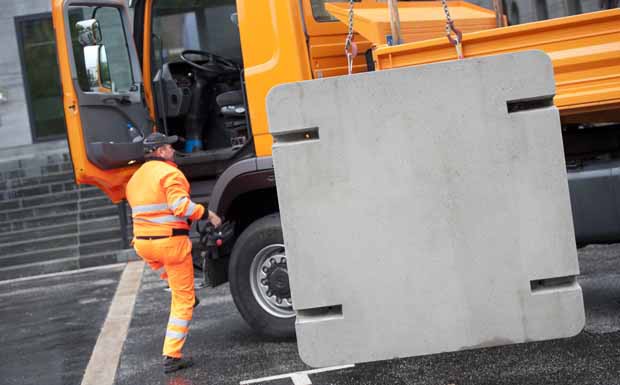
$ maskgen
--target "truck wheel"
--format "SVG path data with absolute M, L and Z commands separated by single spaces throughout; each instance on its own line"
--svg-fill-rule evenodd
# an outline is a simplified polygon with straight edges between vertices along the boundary
M 290 337 L 294 335 L 295 313 L 292 306 L 286 257 L 279 214 L 272 214 L 257 220 L 247 227 L 238 238 L 232 251 L 229 268 L 230 290 L 235 303 L 242 316 L 252 328 L 264 335 L 275 337 Z

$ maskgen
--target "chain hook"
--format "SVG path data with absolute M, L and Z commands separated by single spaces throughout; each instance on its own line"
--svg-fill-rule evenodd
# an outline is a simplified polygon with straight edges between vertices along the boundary
M 455 46 L 457 53 L 458 59 L 464 59 L 462 47 L 462 32 L 454 26 L 454 22 L 450 20 L 450 22 L 446 24 L 446 34 L 448 39 L 451 44 Z M 451 37 L 451 33 L 454 33 L 455 38 Z
M 441 0 L 445 16 L 446 16 L 446 35 L 450 43 L 455 46 L 457 53 L 458 59 L 463 59 L 462 38 L 462 32 L 454 26 L 454 22 L 451 18 L 446 0 Z M 454 33 L 455 37 L 452 37 L 452 33 Z
M 357 54 L 357 46 L 355 42 L 353 42 L 354 34 L 353 32 L 354 0 L 349 0 L 348 25 L 348 32 L 347 37 L 345 43 L 345 52 L 347 60 L 347 64 L 348 74 L 351 75 L 353 71 L 353 60 Z

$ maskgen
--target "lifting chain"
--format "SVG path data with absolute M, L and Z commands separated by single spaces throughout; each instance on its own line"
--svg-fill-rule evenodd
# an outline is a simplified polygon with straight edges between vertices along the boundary
M 353 29 L 354 4 L 354 0 L 349 0 L 348 25 L 348 32 L 347 37 L 345 43 L 345 53 L 347 58 L 347 62 L 348 74 L 351 75 L 353 70 L 353 60 L 357 53 L 357 45 L 353 41 L 354 34 Z
M 463 59 L 462 40 L 462 35 L 461 31 L 454 26 L 454 21 L 452 20 L 448 9 L 447 0 L 441 0 L 443 8 L 446 18 L 446 35 L 451 44 L 455 46 L 457 53 L 458 59 Z M 455 37 L 452 37 L 451 33 L 454 33 Z

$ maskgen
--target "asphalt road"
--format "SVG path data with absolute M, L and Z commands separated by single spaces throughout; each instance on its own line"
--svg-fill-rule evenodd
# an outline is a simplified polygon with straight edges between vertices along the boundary
M 22 281 L 0 283 L 0 357 L 0 384 L 13 385 L 79 385 L 116 290 L 119 278 L 123 270 L 122 264 L 93 271 L 86 271 Z
M 579 280 L 584 292 L 587 320 L 585 330 L 574 338 L 378 362 L 316 374 L 290 376 L 294 373 L 311 369 L 299 359 L 294 341 L 269 340 L 256 335 L 243 321 L 236 310 L 226 286 L 208 290 L 198 289 L 202 303 L 196 310 L 186 349 L 197 363 L 193 368 L 166 376 L 162 372 L 161 348 L 168 311 L 169 295 L 163 282 L 147 269 L 144 275 L 115 380 L 116 385 L 164 384 L 168 385 L 231 384 L 254 380 L 263 385 L 300 385 L 306 379 L 317 385 L 412 384 L 454 385 L 509 384 L 583 384 L 620 385 L 620 245 L 590 246 L 579 251 L 582 276 Z M 0 341 L 3 351 L 0 367 L 0 384 L 79 384 L 106 313 L 121 271 L 116 268 L 0 285 Z M 259 379 L 279 375 L 289 376 L 272 380 Z
M 568 339 L 459 352 L 357 365 L 352 368 L 308 375 L 309 380 L 315 385 L 412 384 L 476 384 L 519 384 L 620 384 L 620 245 L 600 246 L 587 246 L 579 252 L 582 276 L 578 279 L 583 289 L 586 306 L 587 320 L 585 330 L 576 337 Z M 162 375 L 159 353 L 167 315 L 167 294 L 163 289 L 163 284 L 150 272 L 144 278 L 127 341 L 125 345 L 116 379 L 117 385 L 152 384 L 232 384 L 301 371 L 310 370 L 298 357 L 294 341 L 278 341 L 266 339 L 256 335 L 245 325 L 235 308 L 226 286 L 209 291 L 203 289 L 198 292 L 202 300 L 201 306 L 197 309 L 187 345 L 187 351 L 197 363 L 196 367 L 172 376 Z M 269 385 L 294 384 L 291 377 L 256 382 Z

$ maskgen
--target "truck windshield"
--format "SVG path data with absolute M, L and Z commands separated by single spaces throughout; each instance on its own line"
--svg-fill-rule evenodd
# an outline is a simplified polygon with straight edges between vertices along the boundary
M 205 51 L 219 55 L 241 64 L 242 60 L 239 32 L 236 23 L 236 7 L 235 0 L 156 0 L 153 5 L 152 12 L 152 30 L 153 34 L 152 41 L 157 65 L 167 62 L 178 60 L 182 51 L 188 49 Z

